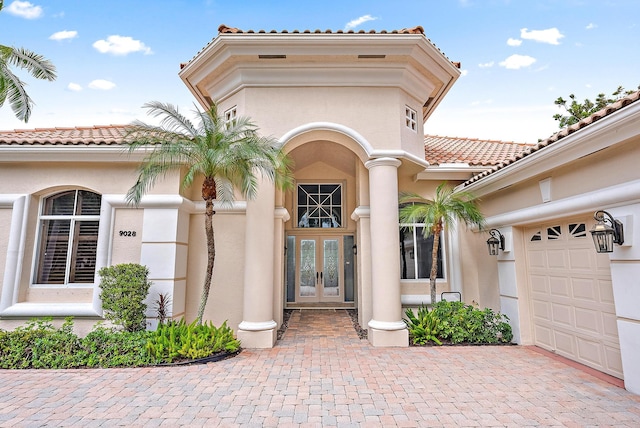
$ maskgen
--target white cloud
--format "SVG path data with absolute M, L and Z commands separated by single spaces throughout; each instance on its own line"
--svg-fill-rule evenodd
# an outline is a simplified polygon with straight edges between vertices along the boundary
M 588 30 L 594 29 L 598 27 L 597 25 L 593 23 L 590 23 L 584 28 Z
M 510 38 L 507 41 L 507 45 L 512 46 L 519 46 L 522 44 L 522 40 L 518 39 Z
M 468 70 L 464 69 L 465 70 L 461 70 L 461 77 L 467 76 L 468 74 Z
M 71 83 L 68 84 L 67 89 L 71 91 L 77 92 L 82 90 L 82 86 L 76 83 L 71 82 Z
M 481 63 L 477 65 L 481 68 L 490 68 L 494 66 L 494 61 L 489 61 L 491 62 Z
M 345 30 L 353 29 L 366 22 L 371 21 L 377 20 L 379 18 L 371 17 L 373 16 L 367 14 L 367 15 L 362 16 L 349 22 L 345 25 Z
M 42 7 L 34 5 L 27 1 L 19 1 L 17 0 L 12 2 L 9 6 L 4 9 L 9 13 L 26 19 L 36 19 L 42 16 L 43 11 Z
M 63 40 L 72 39 L 77 37 L 78 33 L 77 31 L 71 31 L 63 30 L 65 31 L 60 31 L 53 34 L 49 37 L 50 40 L 54 40 L 58 41 Z
M 116 87 L 115 83 L 106 80 L 100 79 L 96 79 L 89 83 L 88 87 L 92 89 L 105 90 L 110 90 Z
M 530 56 L 524 55 L 520 55 L 514 54 L 507 58 L 503 61 L 498 64 L 508 69 L 518 69 L 529 66 L 536 62 L 536 59 Z
M 127 36 L 111 35 L 105 40 L 99 40 L 94 43 L 93 47 L 100 52 L 115 55 L 126 55 L 133 52 L 142 52 L 146 55 L 153 53 L 151 49 L 142 42 Z
M 565 37 L 556 27 L 548 29 L 542 30 L 532 30 L 530 31 L 526 28 L 521 29 L 521 33 L 520 36 L 522 39 L 533 40 L 537 42 L 546 43 L 556 45 L 560 44 L 559 40 Z

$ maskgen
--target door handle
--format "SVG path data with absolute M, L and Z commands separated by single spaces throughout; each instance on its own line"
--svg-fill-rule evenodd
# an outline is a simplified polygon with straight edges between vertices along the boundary
M 316 286 L 319 282 L 319 274 L 320 273 L 316 272 Z
M 323 283 L 323 272 L 320 272 L 320 281 L 322 285 Z

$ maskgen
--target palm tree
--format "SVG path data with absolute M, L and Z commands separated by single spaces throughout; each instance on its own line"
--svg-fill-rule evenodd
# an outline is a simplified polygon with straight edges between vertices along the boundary
M 203 289 L 196 319 L 201 323 L 209 294 L 215 261 L 215 244 L 212 218 L 215 213 L 213 208 L 214 202 L 229 203 L 234 200 L 234 190 L 238 189 L 243 197 L 250 199 L 256 197 L 259 175 L 268 178 L 279 188 L 288 188 L 292 182 L 289 159 L 281 150 L 276 139 L 258 136 L 257 128 L 248 118 L 240 117 L 231 122 L 226 122 L 217 114 L 217 107 L 214 103 L 207 112 L 195 111 L 200 123 L 196 126 L 179 112 L 175 106 L 158 102 L 151 102 L 144 105 L 152 117 L 163 117 L 159 126 L 151 125 L 135 121 L 126 136 L 130 153 L 140 148 L 152 148 L 151 153 L 140 163 L 138 180 L 127 193 L 127 201 L 136 205 L 140 203 L 142 197 L 153 185 L 158 178 L 171 171 L 185 171 L 181 183 L 183 188 L 189 187 L 197 177 L 204 177 L 201 191 L 205 206 L 205 229 L 207 240 L 208 261 Z
M 42 56 L 23 48 L 17 48 L 0 45 L 0 107 L 4 106 L 4 102 L 8 99 L 15 116 L 21 121 L 28 122 L 31 113 L 33 102 L 28 95 L 25 89 L 25 84 L 11 71 L 10 67 L 13 66 L 21 68 L 28 71 L 34 78 L 52 81 L 56 79 L 56 73 L 55 66 L 49 61 Z M 3 1 L 0 0 L 0 11 L 3 7 Z
M 431 305 L 436 303 L 436 284 L 438 251 L 440 240 L 440 234 L 445 227 L 452 227 L 456 219 L 464 222 L 467 226 L 476 225 L 482 229 L 484 223 L 484 217 L 479 210 L 475 197 L 469 192 L 464 191 L 456 192 L 445 183 L 439 184 L 434 199 L 427 199 L 415 193 L 401 193 L 400 204 L 407 204 L 401 208 L 399 216 L 401 223 L 424 223 L 424 236 L 433 235 L 432 262 L 430 276 Z

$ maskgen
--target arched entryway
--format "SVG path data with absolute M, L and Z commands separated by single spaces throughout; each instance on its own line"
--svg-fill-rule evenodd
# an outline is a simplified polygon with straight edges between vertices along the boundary
M 361 186 L 366 171 L 361 157 L 366 158 L 366 148 L 352 136 L 348 135 L 337 125 L 317 125 L 289 135 L 284 147 L 294 162 L 294 188 L 283 195 L 283 205 L 291 216 L 284 226 L 285 240 L 285 265 L 283 303 L 285 308 L 356 308 L 358 301 L 357 245 L 358 223 L 351 215 L 361 203 L 363 198 Z

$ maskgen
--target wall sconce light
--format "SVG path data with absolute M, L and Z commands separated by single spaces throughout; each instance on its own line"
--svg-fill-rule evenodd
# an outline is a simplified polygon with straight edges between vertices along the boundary
M 504 251 L 505 247 L 505 237 L 501 234 L 499 230 L 495 229 L 490 229 L 489 234 L 491 235 L 487 242 L 488 249 L 489 251 L 489 255 L 496 256 L 499 254 L 499 250 Z
M 597 210 L 594 215 L 594 218 L 597 222 L 590 231 L 591 233 L 597 253 L 608 253 L 613 252 L 614 243 L 621 245 L 624 243 L 623 225 L 620 221 L 615 219 L 607 212 L 602 210 Z
M 357 255 L 357 246 L 355 243 L 352 247 L 353 253 L 355 255 Z

